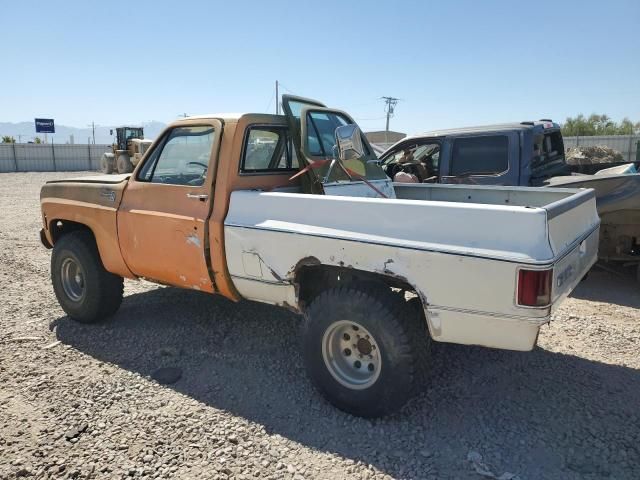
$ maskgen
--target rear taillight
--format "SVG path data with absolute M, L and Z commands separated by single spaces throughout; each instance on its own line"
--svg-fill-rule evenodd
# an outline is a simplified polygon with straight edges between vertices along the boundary
M 551 302 L 551 286 L 553 273 L 553 269 L 547 270 L 530 270 L 520 269 L 518 275 L 517 298 L 517 305 L 533 307 L 541 307 L 548 306 Z

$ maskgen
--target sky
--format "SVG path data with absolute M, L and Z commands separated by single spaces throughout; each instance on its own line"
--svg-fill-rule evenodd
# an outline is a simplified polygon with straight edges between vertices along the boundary
M 218 112 L 275 112 L 274 81 L 280 80 L 283 92 L 311 97 L 350 113 L 365 131 L 385 129 L 384 95 L 399 98 L 389 129 L 409 133 L 460 126 L 548 118 L 561 122 L 575 114 L 605 113 L 619 122 L 624 116 L 640 122 L 640 1 L 437 1 L 253 1 L 103 1 L 69 0 L 65 2 L 10 0 L 3 2 L 0 36 L 3 57 L 0 68 L 0 122 L 32 121 L 35 117 L 54 118 L 57 124 L 84 127 L 93 121 L 101 125 L 138 124 L 154 120 L 168 123 L 179 115 Z

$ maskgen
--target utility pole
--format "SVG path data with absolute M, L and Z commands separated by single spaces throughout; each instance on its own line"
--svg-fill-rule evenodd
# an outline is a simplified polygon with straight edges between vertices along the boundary
M 89 125 L 92 129 L 92 135 L 93 143 L 95 146 L 95 124 L 93 120 L 92 123 Z
M 385 143 L 388 143 L 389 123 L 390 118 L 394 116 L 394 110 L 399 100 L 398 98 L 384 96 L 380 98 L 385 101 L 386 122 L 385 137 Z
M 277 79 L 275 82 L 275 95 L 276 111 L 276 115 L 279 115 L 279 84 Z

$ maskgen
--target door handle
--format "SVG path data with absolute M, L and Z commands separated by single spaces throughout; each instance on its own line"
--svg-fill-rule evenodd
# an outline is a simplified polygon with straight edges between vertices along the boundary
M 187 193 L 186 196 L 191 199 L 196 199 L 204 202 L 205 201 L 208 199 L 208 194 L 195 194 Z

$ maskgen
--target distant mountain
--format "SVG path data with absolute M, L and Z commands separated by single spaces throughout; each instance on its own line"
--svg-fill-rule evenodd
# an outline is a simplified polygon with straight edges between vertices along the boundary
M 49 141 L 58 144 L 62 144 L 71 143 L 71 136 L 73 136 L 73 143 L 78 144 L 86 144 L 92 141 L 92 128 L 80 128 L 55 124 L 56 134 L 48 134 Z M 15 138 L 17 142 L 26 143 L 33 140 L 37 135 L 44 140 L 44 134 L 36 134 L 34 122 L 22 122 L 16 123 L 4 122 L 0 122 L 0 137 L 7 135 Z M 116 126 L 96 126 L 95 133 L 95 144 L 112 144 L 113 138 L 109 133 L 111 129 L 115 130 Z M 144 129 L 145 138 L 151 139 L 155 139 L 167 125 L 161 122 L 154 121 L 152 122 L 146 122 L 142 125 Z M 139 125 L 132 124 L 132 126 L 141 126 Z

